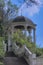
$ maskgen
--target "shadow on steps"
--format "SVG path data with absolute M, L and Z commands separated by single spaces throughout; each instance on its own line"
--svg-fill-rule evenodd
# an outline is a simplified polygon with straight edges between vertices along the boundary
M 5 55 L 5 57 L 16 57 L 16 55 L 12 52 L 6 52 Z

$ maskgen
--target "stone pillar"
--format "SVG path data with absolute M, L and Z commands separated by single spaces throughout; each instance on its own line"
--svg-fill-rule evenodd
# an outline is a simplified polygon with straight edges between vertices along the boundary
M 12 46 L 11 48 L 12 45 L 11 40 L 12 42 L 11 38 L 11 34 L 12 33 L 8 32 L 8 51 L 12 51 Z
M 14 27 L 13 24 L 11 28 L 13 29 L 11 30 L 13 35 L 14 31 Z
M 25 25 L 25 36 L 27 32 L 27 27 Z
M 32 42 L 31 35 L 31 29 L 29 29 L 28 32 L 29 32 L 29 36 L 30 42 Z
M 25 29 L 25 38 L 27 41 L 26 33 L 27 35 L 27 27 L 25 26 L 24 25 Z M 26 45 L 26 44 L 25 43 L 25 45 Z
M 33 32 L 33 42 L 36 43 L 36 29 L 34 27 Z
M 29 62 L 30 60 L 29 65 L 36 65 L 36 54 L 30 54 L 29 57 Z
M 3 47 L 5 53 L 6 51 L 6 44 L 4 40 L 3 41 Z

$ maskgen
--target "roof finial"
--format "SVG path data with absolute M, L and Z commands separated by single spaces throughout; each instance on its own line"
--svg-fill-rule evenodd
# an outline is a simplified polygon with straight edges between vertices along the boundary
M 21 17 L 22 15 L 22 7 L 21 9 Z

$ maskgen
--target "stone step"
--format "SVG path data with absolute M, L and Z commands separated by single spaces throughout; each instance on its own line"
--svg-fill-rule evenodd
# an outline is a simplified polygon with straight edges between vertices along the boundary
M 5 55 L 5 57 L 16 57 L 16 55 L 12 52 L 6 52 Z
M 24 58 L 20 57 L 22 58 L 14 57 L 5 57 L 4 60 L 4 65 L 28 65 Z
M 12 52 L 6 52 L 4 59 L 4 65 L 28 65 L 24 58 L 23 57 L 19 57 L 17 56 Z

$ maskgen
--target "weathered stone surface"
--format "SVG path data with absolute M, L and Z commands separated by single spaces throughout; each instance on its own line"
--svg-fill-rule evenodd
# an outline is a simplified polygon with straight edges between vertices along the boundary
M 38 57 L 37 59 L 36 57 L 36 65 L 43 65 L 43 58 L 42 57 Z
M 26 59 L 15 57 L 5 57 L 4 60 L 4 64 L 7 65 L 28 65 L 26 61 L 24 60 Z

